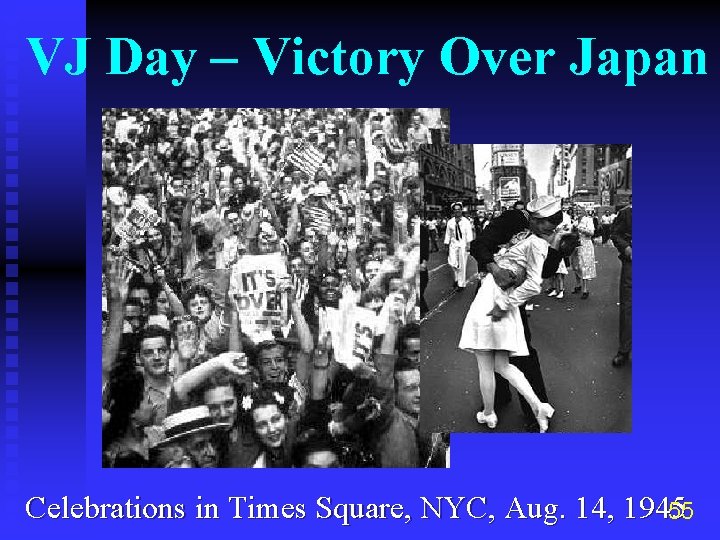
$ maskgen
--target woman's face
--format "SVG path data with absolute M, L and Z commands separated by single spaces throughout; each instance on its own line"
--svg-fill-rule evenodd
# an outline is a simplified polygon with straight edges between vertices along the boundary
M 556 226 L 548 219 L 544 218 L 538 218 L 530 217 L 530 228 L 533 233 L 538 236 L 545 236 L 550 235 L 554 231 Z
M 167 295 L 164 290 L 160 291 L 156 299 L 155 304 L 156 310 L 159 315 L 164 315 L 169 316 L 170 311 L 170 307 Z
M 211 302 L 206 296 L 197 294 L 188 301 L 188 309 L 189 313 L 197 318 L 201 323 L 205 323 L 209 320 L 211 313 Z
M 253 421 L 255 432 L 261 443 L 268 448 L 279 448 L 284 442 L 286 435 L 286 420 L 284 415 L 274 403 L 256 408 L 252 412 Z

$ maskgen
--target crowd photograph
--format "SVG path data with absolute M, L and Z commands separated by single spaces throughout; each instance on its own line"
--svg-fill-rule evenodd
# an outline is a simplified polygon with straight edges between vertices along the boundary
M 438 109 L 389 109 L 131 108 L 102 110 L 102 461 L 104 467 L 232 468 L 448 467 L 449 463 L 449 432 L 423 431 L 420 419 L 420 272 L 422 188 L 418 164 L 419 146 L 448 143 L 449 111 Z
M 421 235 L 421 372 L 427 382 L 424 395 L 434 404 L 422 413 L 434 429 L 455 431 L 552 432 L 627 432 L 631 431 L 632 293 L 632 157 L 630 145 L 449 145 L 450 150 L 424 146 L 419 160 L 425 184 L 425 201 Z

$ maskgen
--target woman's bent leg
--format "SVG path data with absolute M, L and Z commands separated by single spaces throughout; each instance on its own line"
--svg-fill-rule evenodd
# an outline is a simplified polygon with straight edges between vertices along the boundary
M 554 414 L 554 410 L 550 404 L 541 402 L 525 376 L 517 367 L 509 363 L 509 356 L 507 351 L 495 351 L 495 370 L 502 376 L 507 379 L 512 386 L 521 394 L 530 405 L 536 417 L 541 433 L 547 432 L 549 420 Z
M 509 363 L 509 355 L 507 351 L 495 351 L 494 355 L 495 359 L 494 363 L 495 367 L 495 371 L 508 381 L 526 400 L 531 407 L 536 415 L 541 402 L 540 401 L 524 374 L 515 366 Z

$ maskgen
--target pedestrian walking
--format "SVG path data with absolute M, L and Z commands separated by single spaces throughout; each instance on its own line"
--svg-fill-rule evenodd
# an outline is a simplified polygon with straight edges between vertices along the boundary
M 580 298 L 585 299 L 589 298 L 588 282 L 596 278 L 595 257 L 593 238 L 595 230 L 593 219 L 582 210 L 580 211 L 584 214 L 580 219 L 577 225 L 577 229 L 580 236 L 580 244 L 575 252 L 573 256 L 572 264 L 575 275 L 575 279 L 576 285 L 572 294 L 582 293 Z
M 451 207 L 454 213 L 454 217 L 448 221 L 445 234 L 445 239 L 444 243 L 448 248 L 448 265 L 453 269 L 454 275 L 454 286 L 462 290 L 466 285 L 466 268 L 470 245 L 474 238 L 474 234 L 472 224 L 469 219 L 463 216 L 463 205 L 459 202 L 455 202 Z

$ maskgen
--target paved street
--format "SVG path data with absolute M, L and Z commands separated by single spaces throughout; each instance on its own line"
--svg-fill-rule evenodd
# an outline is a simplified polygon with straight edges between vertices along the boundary
M 615 248 L 609 244 L 595 247 L 598 278 L 590 282 L 590 297 L 582 301 L 579 295 L 569 294 L 574 286 L 572 271 L 566 278 L 566 297 L 561 300 L 540 295 L 533 298 L 534 310 L 529 312 L 533 346 L 538 352 L 550 401 L 557 411 L 550 424 L 550 432 L 631 432 L 631 365 L 614 369 L 610 362 L 617 348 L 619 262 Z M 430 280 L 425 296 L 431 310 L 421 325 L 422 347 L 421 369 L 422 377 L 422 423 L 428 431 L 462 432 L 488 431 L 487 427 L 476 424 L 475 415 L 482 405 L 477 378 L 477 366 L 473 355 L 456 349 L 464 317 L 474 297 L 478 279 L 473 280 L 464 291 L 452 293 L 452 272 L 446 264 L 446 251 L 430 254 Z M 497 410 L 499 421 L 496 431 L 523 432 L 528 431 L 518 403 L 518 397 L 513 389 L 513 403 Z M 474 260 L 469 258 L 468 275 L 475 275 L 477 267 Z

